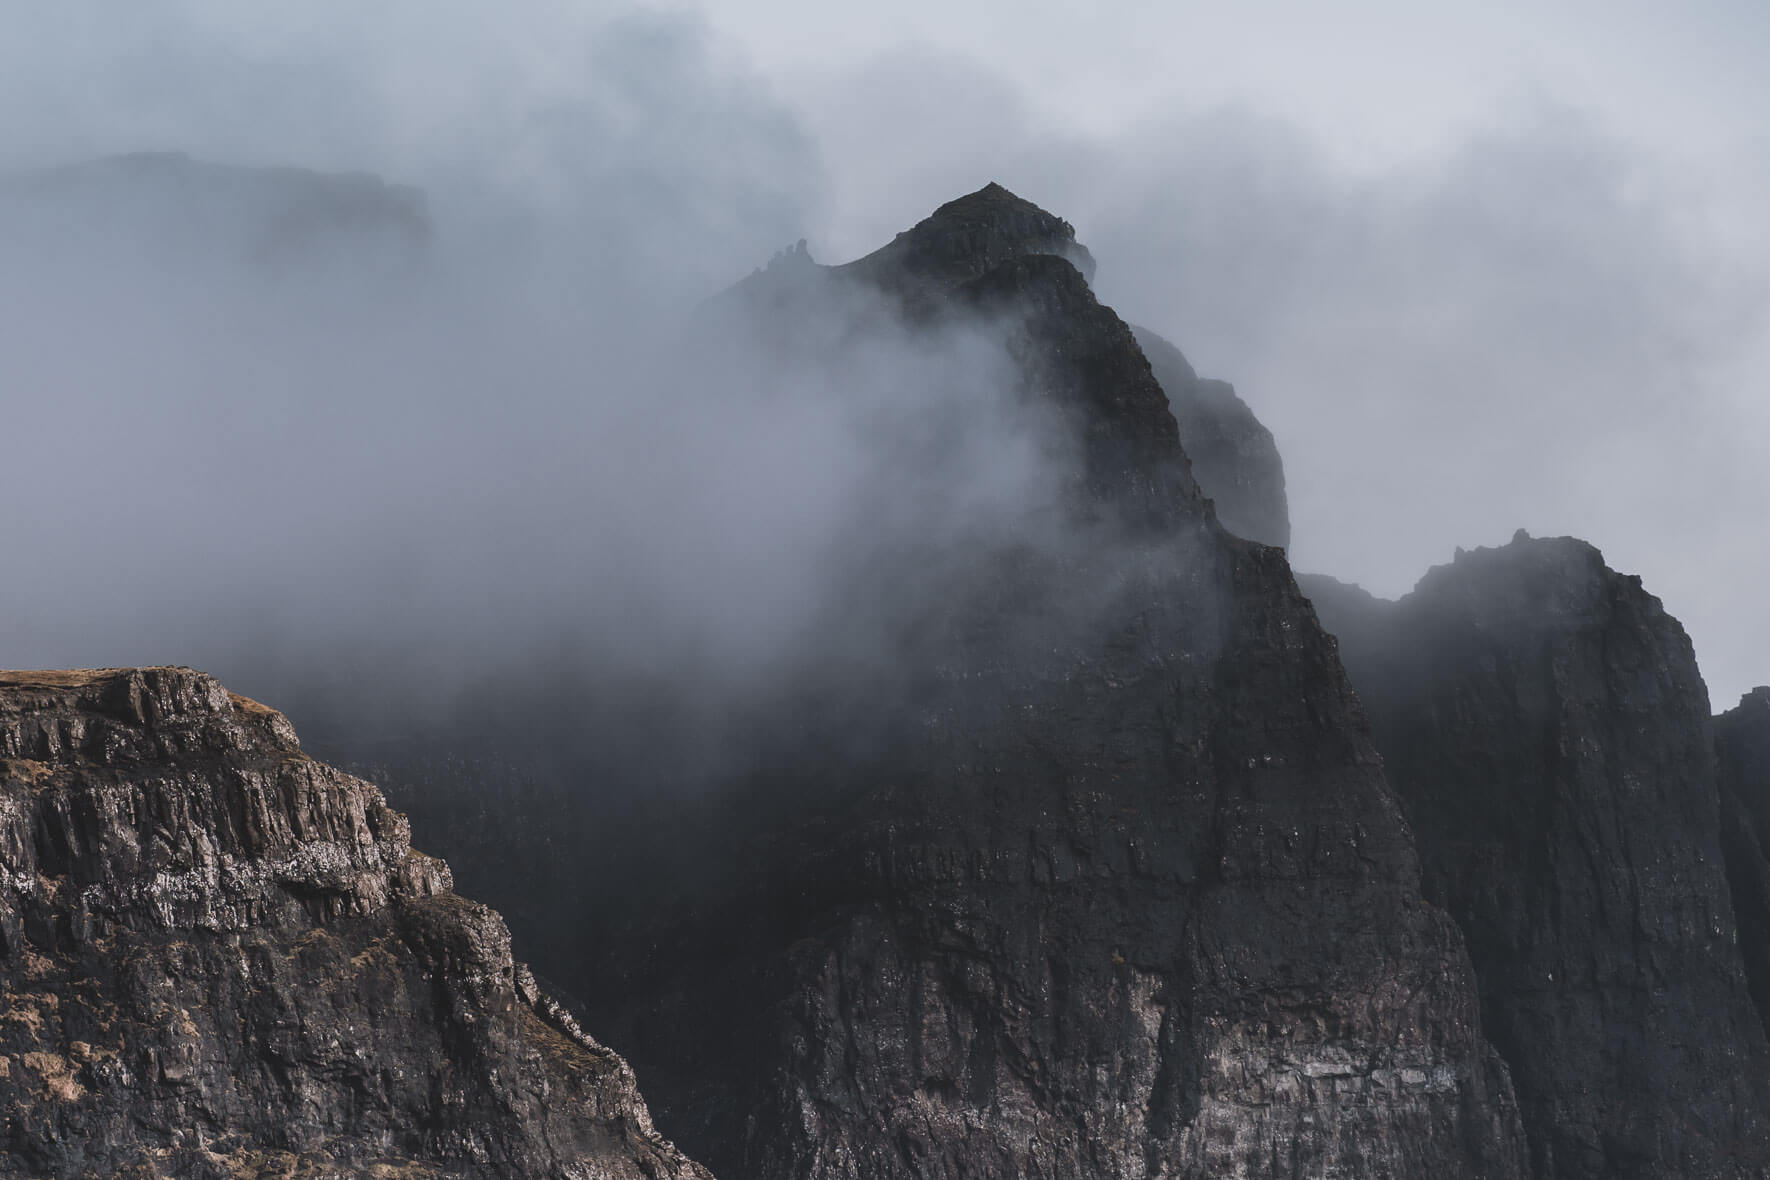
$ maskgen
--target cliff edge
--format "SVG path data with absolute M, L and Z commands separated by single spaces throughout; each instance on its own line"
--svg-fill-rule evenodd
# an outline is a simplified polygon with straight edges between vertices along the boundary
M 708 1175 L 656 1135 L 626 1063 L 583 1033 L 511 955 L 509 934 L 497 913 L 453 894 L 447 866 L 410 848 L 408 826 L 372 786 L 308 758 L 285 717 L 187 668 L 146 668 L 64 672 L 0 672 L 0 1175 L 45 1177 L 494 1176 L 702 1179 Z

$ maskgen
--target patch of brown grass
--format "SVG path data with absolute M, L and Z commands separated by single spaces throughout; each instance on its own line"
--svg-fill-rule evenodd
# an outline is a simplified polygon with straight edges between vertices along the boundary
M 123 668 L 96 668 L 91 669 L 43 670 L 0 670 L 0 687 L 52 689 L 80 688 L 128 674 L 135 669 Z
M 22 1055 L 21 1060 L 24 1065 L 38 1072 L 42 1077 L 47 1097 L 55 1101 L 74 1102 L 82 1098 L 86 1090 L 74 1079 L 75 1066 L 69 1059 L 59 1054 L 33 1052 Z

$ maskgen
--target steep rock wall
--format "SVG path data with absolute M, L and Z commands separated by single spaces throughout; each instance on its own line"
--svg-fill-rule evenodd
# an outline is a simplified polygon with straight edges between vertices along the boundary
M 843 339 L 843 332 L 804 333 L 796 316 L 863 288 L 914 329 L 977 321 L 1002 328 L 1027 397 L 1060 413 L 1080 454 L 1061 550 L 1012 545 L 973 553 L 954 592 L 913 630 L 908 690 L 891 699 L 842 700 L 840 683 L 773 723 L 735 780 L 685 801 L 653 796 L 604 808 L 555 840 L 574 851 L 580 906 L 502 894 L 508 908 L 532 914 L 537 960 L 581 997 L 594 1024 L 639 1065 L 661 1126 L 718 1171 L 767 1178 L 1523 1176 L 1524 1143 L 1505 1070 L 1481 1036 L 1473 977 L 1455 925 L 1423 901 L 1414 851 L 1342 671 L 1279 552 L 1225 534 L 1194 483 L 1166 397 L 1128 326 L 1092 296 L 1066 224 L 994 186 L 947 206 L 876 254 L 844 268 L 822 268 L 795 252 L 718 302 L 715 313 L 755 312 L 770 342 Z M 381 770 L 406 807 L 471 816 L 475 762 L 428 762 L 422 794 L 393 766 Z M 521 847 L 494 852 L 481 830 L 446 835 L 487 888 L 535 834 L 508 828 Z M 589 781 L 584 793 L 619 799 L 619 784 Z
M 1744 695 L 1737 707 L 1714 718 L 1714 731 L 1721 804 L 1723 850 L 1733 899 L 1744 966 L 1753 1000 L 1766 1027 L 1770 1027 L 1770 861 L 1764 850 L 1770 846 L 1770 687 L 1759 687 Z
M 1764 1115 L 1770 1051 L 1746 991 L 1721 847 L 1720 816 L 1706 695 L 1686 633 L 1636 579 L 1610 571 L 1595 548 L 1570 538 L 1532 539 L 1521 535 L 1506 547 L 1472 551 L 1430 571 L 1400 603 L 1385 603 L 1331 580 L 1304 580 L 1326 626 L 1339 637 L 1349 673 L 1370 714 L 1389 777 L 1419 840 L 1428 898 L 1448 909 L 1462 926 L 1480 978 L 1484 1027 L 1510 1067 L 1541 1177 L 1745 1177 L 1770 1171 Z
M 1204 493 L 1213 500 L 1217 516 L 1226 529 L 1240 537 L 1283 548 L 1290 545 L 1290 526 L 1282 460 L 1272 434 L 1228 383 L 1199 377 L 1178 348 L 1150 329 L 1133 326 L 1136 339 L 1169 400 L 1192 471 Z
M 306 757 L 284 717 L 189 669 L 0 673 L 0 1175 L 44 1177 L 445 1176 L 705 1178 L 654 1131 L 627 1064 L 585 1034 L 512 957 L 508 931 L 495 912 L 454 895 L 447 866 L 410 848 L 407 824 L 372 787 Z

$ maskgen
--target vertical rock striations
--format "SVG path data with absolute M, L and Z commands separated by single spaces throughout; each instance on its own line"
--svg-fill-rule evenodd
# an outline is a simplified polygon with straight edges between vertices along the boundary
M 446 866 L 409 848 L 407 824 L 372 787 L 306 757 L 285 718 L 188 669 L 0 673 L 0 1175 L 44 1177 L 449 1176 L 687 1178 L 707 1175 L 655 1134 L 626 1063 L 582 1033 L 511 956 L 509 934 L 496 913 L 452 894 Z
M 1707 699 L 1687 636 L 1637 579 L 1609 571 L 1597 550 L 1572 538 L 1533 540 L 1521 535 L 1505 548 L 1475 550 L 1429 572 L 1408 597 L 1391 605 L 1327 580 L 1306 580 L 1325 624 L 1340 637 L 1348 670 L 1369 711 L 1390 779 L 1418 838 L 1428 898 L 1448 908 L 1462 927 L 1481 982 L 1483 1025 L 1511 1068 L 1539 1177 L 1761 1177 L 1770 1167 L 1765 1118 L 1770 1052 L 1745 987 L 1724 870 Z

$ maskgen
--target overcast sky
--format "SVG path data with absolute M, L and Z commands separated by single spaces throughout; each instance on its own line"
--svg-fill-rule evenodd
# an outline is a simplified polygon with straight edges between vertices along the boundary
M 474 193 L 518 194 L 524 208 L 606 222 L 597 259 L 659 274 L 658 300 L 729 282 L 799 235 L 821 261 L 844 261 L 881 243 L 943 201 L 994 179 L 1073 221 L 1100 263 L 1096 289 L 1126 317 L 1170 336 L 1205 374 L 1230 380 L 1274 431 L 1288 466 L 1296 564 L 1398 595 L 1457 546 L 1502 543 L 1515 529 L 1585 536 L 1659 595 L 1691 631 L 1717 707 L 1770 676 L 1770 539 L 1761 520 L 1770 499 L 1770 122 L 1770 4 L 1737 2 L 1396 3 L 1072 4 L 910 0 L 858 8 L 803 0 L 651 8 L 541 0 L 473 7 L 415 0 L 255 9 L 214 0 L 38 5 L 6 0 L 9 35 L 0 41 L 0 166 L 30 166 L 136 149 L 177 149 L 232 162 L 369 170 L 431 189 L 442 217 Z

